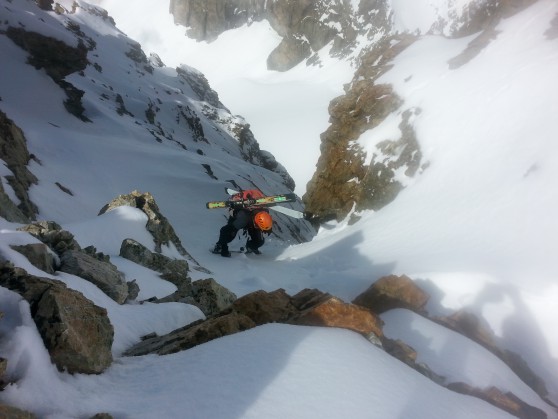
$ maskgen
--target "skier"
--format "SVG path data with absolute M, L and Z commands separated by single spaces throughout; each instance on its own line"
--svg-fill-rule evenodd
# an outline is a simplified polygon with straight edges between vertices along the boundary
M 249 237 L 246 243 L 246 253 L 262 254 L 258 249 L 264 244 L 265 240 L 263 234 L 271 234 L 273 221 L 267 210 L 261 207 L 253 206 L 233 205 L 231 208 L 232 213 L 230 215 L 227 224 L 220 229 L 219 238 L 212 252 L 217 253 L 224 257 L 230 257 L 231 255 L 227 245 L 236 237 L 237 232 L 241 229 L 245 229 Z M 239 201 L 239 203 L 247 200 L 260 198 L 264 196 L 259 190 L 247 190 L 232 196 L 231 202 Z

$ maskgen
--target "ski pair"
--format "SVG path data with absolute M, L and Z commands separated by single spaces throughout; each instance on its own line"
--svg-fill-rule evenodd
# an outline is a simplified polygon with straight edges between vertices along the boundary
M 251 206 L 258 206 L 267 207 L 272 210 L 279 212 L 294 218 L 304 218 L 304 213 L 296 210 L 279 206 L 277 204 L 281 203 L 296 202 L 296 194 L 292 193 L 287 193 L 259 198 L 236 201 L 229 200 L 225 201 L 217 201 L 207 202 L 205 206 L 209 209 L 226 208 L 239 208 Z M 239 192 L 226 187 L 227 194 L 232 195 L 238 194 Z
M 254 206 L 260 206 L 273 205 L 277 203 L 286 202 L 292 202 L 296 201 L 296 196 L 293 192 L 288 194 L 284 194 L 269 196 L 253 199 L 248 199 L 233 201 L 234 200 L 221 201 L 217 201 L 207 202 L 205 206 L 209 209 L 224 208 L 233 207 L 231 208 Z

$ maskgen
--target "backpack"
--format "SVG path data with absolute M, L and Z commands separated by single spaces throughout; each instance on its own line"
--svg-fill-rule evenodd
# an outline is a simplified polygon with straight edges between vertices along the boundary
M 252 189 L 250 190 L 245 190 L 236 194 L 232 195 L 230 199 L 232 201 L 241 201 L 249 199 L 256 199 L 261 198 L 266 196 L 260 191 L 256 189 Z

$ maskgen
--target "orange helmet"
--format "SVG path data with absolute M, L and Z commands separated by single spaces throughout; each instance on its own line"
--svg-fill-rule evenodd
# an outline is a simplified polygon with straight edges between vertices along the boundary
M 264 231 L 268 231 L 272 229 L 272 222 L 273 224 L 272 218 L 269 213 L 268 213 L 264 211 L 259 211 L 261 212 L 256 213 L 254 217 L 254 221 L 256 225 L 260 230 Z

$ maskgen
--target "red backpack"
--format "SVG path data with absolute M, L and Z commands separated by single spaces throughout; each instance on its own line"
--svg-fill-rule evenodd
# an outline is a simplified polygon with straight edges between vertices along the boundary
M 241 201 L 249 199 L 256 199 L 261 198 L 265 196 L 262 192 L 256 189 L 252 189 L 250 190 L 245 190 L 236 194 L 232 195 L 230 199 L 232 201 Z

